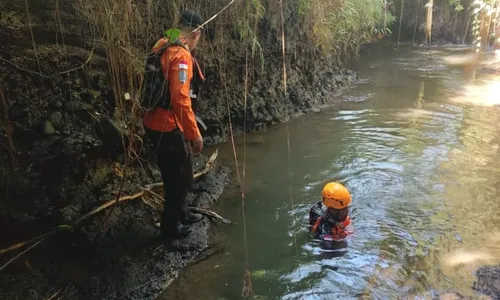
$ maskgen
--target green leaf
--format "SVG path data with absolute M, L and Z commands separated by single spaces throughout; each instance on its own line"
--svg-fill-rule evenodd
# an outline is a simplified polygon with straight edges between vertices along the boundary
M 172 28 L 164 31 L 164 37 L 169 39 L 169 42 L 175 42 L 175 40 L 179 38 L 180 34 L 180 30 L 176 28 Z

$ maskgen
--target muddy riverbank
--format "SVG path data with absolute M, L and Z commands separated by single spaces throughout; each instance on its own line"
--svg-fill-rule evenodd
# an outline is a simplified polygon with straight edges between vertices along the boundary
M 0 1 L 0 51 L 1 55 L 0 68 L 0 176 L 0 228 L 0 248 L 43 234 L 62 224 L 70 224 L 93 209 L 115 198 L 118 190 L 122 196 L 135 194 L 148 184 L 160 181 L 158 170 L 151 164 L 154 179 L 149 176 L 144 155 L 125 151 L 124 146 L 136 132 L 136 120 L 119 109 L 111 85 L 108 53 L 95 34 L 96 29 L 75 13 L 72 1 L 43 0 L 22 2 Z M 190 236 L 178 243 L 176 249 L 167 249 L 158 238 L 159 209 L 138 198 L 107 209 L 87 220 L 73 232 L 61 232 L 49 238 L 0 272 L 0 298 L 57 299 L 154 299 L 184 267 L 218 249 L 210 240 L 209 231 L 218 221 L 206 218 L 192 226 L 196 229 Z M 201 170 L 217 145 L 230 140 L 229 119 L 237 136 L 245 125 L 248 131 L 262 131 L 299 115 L 313 112 L 340 101 L 339 94 L 345 87 L 357 82 L 358 74 L 333 58 L 321 58 L 320 52 L 306 36 L 294 3 L 285 11 L 286 51 L 288 94 L 286 99 L 282 89 L 282 55 L 276 7 L 254 25 L 263 29 L 256 38 L 257 44 L 242 46 L 241 28 L 221 21 L 216 28 L 225 39 L 216 47 L 205 47 L 198 53 L 208 81 L 202 92 L 202 108 L 199 113 L 209 129 L 203 132 L 208 149 L 196 161 L 194 172 Z M 189 199 L 192 206 L 209 207 L 219 199 L 228 180 L 235 177 L 228 167 L 216 163 L 215 168 L 199 179 Z M 261 48 L 249 61 L 247 111 L 244 107 L 246 50 Z M 0 256 L 1 266 L 30 245 L 21 249 Z M 135 150 L 143 147 L 137 138 Z M 208 8 L 216 13 L 222 6 Z M 216 229 L 232 226 L 223 224 Z M 126 163 L 131 156 L 134 163 Z
M 0 272 L 0 298 L 5 299 L 27 298 L 32 299 L 47 299 L 54 295 L 63 299 L 154 299 L 177 275 L 178 270 L 215 250 L 210 244 L 208 230 L 212 221 L 205 217 L 202 221 L 193 224 L 193 232 L 185 238 L 177 241 L 171 246 L 164 244 L 159 237 L 159 230 L 156 225 L 160 217 L 158 210 L 138 199 L 121 203 L 96 215 L 73 233 L 61 233 L 47 239 L 40 245 Z M 209 208 L 222 194 L 228 175 L 228 169 L 217 163 L 211 171 L 197 180 L 194 191 L 189 197 L 191 206 Z M 84 207 L 91 203 L 78 202 L 64 208 L 70 221 L 90 210 Z M 198 157 L 195 172 L 204 168 L 207 157 Z M 159 174 L 155 171 L 155 176 L 159 182 Z M 134 191 L 132 186 L 127 191 Z
M 108 55 L 102 41 L 97 38 L 95 26 L 87 22 L 76 12 L 72 1 L 45 1 L 22 2 L 0 1 L 0 54 L 0 176 L 0 224 L 2 228 L 0 239 L 0 249 L 41 235 L 62 224 L 70 224 L 86 213 L 115 198 L 118 192 L 122 195 L 133 195 L 149 184 L 161 181 L 153 161 L 150 165 L 154 178 L 147 172 L 146 155 L 140 138 L 135 139 L 134 147 L 129 147 L 128 142 L 135 137 L 137 120 L 120 109 L 111 84 Z M 168 283 L 171 275 L 211 249 L 208 232 L 211 222 L 206 218 L 195 226 L 194 233 L 182 242 L 188 249 L 166 250 L 157 239 L 159 231 L 155 224 L 159 221 L 158 211 L 138 198 L 107 209 L 84 222 L 73 232 L 62 232 L 48 238 L 0 272 L 0 298 L 49 298 L 53 295 L 68 299 L 153 299 Z M 242 133 L 245 113 L 247 131 L 261 130 L 335 102 L 339 91 L 356 80 L 356 73 L 331 60 L 318 61 L 308 41 L 304 40 L 295 20 L 300 17 L 290 12 L 287 16 L 287 65 L 289 69 L 289 98 L 285 102 L 282 91 L 282 65 L 279 36 L 276 30 L 266 31 L 261 35 L 262 54 L 266 56 L 266 67 L 261 69 L 258 60 L 252 61 L 247 112 L 243 107 L 245 50 L 239 37 L 230 38 L 220 56 L 212 54 L 217 48 L 204 47 L 199 56 L 207 78 L 202 94 L 202 105 L 199 115 L 210 128 L 203 133 L 207 147 L 228 141 L 230 118 L 235 135 Z M 220 197 L 229 174 L 227 167 L 217 164 L 213 170 L 198 180 L 189 201 L 195 206 L 209 207 Z M 20 249 L 0 255 L 0 266 L 30 247 L 32 243 Z M 203 168 L 207 157 L 198 157 L 194 172 Z M 204 152 L 209 156 L 217 148 L 211 147 Z M 220 28 L 230 31 L 223 22 Z M 271 20 L 262 20 L 264 27 Z M 223 6 L 210 8 L 215 12 Z

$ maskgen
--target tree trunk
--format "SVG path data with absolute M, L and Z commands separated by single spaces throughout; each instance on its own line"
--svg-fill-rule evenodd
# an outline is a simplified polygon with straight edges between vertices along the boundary
M 403 16 L 404 2 L 404 0 L 401 1 L 401 6 L 399 22 L 399 26 L 398 41 L 398 51 L 399 49 L 400 44 L 401 30 Z
M 432 38 L 432 32 L 433 12 L 433 0 L 429 0 L 429 1 L 427 4 L 427 11 L 426 24 L 425 31 L 427 43 L 429 46 Z
M 465 28 L 463 37 L 462 42 L 462 44 L 465 44 L 465 42 L 469 29 L 470 23 L 472 16 L 469 11 L 469 13 L 468 20 Z
M 418 0 L 417 8 L 417 12 L 415 18 L 414 30 L 413 37 L 413 45 L 415 45 L 416 34 L 418 26 L 419 21 L 419 17 L 421 2 L 421 0 Z

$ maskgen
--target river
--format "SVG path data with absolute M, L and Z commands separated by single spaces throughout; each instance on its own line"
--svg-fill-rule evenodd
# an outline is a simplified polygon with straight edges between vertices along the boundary
M 353 67 L 359 74 L 360 82 L 345 90 L 337 98 L 338 103 L 317 113 L 301 117 L 263 132 L 247 135 L 246 160 L 246 236 L 252 287 L 257 299 L 374 299 L 427 298 L 448 292 L 477 297 L 472 288 L 477 266 L 500 263 L 500 163 L 498 152 L 500 141 L 500 102 L 500 82 L 492 83 L 490 75 L 478 75 L 474 82 L 472 73 L 454 64 L 469 53 L 469 49 L 453 47 L 428 49 L 404 46 L 397 52 L 391 47 L 381 47 L 353 62 Z M 237 187 L 231 188 L 213 210 L 238 223 L 234 225 L 214 225 L 215 241 L 224 251 L 184 271 L 159 299 L 241 299 L 245 260 L 241 199 Z M 335 249 L 326 249 L 308 236 L 307 219 L 309 206 L 320 199 L 322 186 L 329 180 L 339 180 L 347 185 L 354 197 L 351 212 L 355 233 Z M 230 143 L 219 146 L 223 164 L 234 165 L 232 147 Z M 236 138 L 239 163 L 243 164 L 243 138 Z M 290 131 L 290 161 L 288 155 L 286 132 Z

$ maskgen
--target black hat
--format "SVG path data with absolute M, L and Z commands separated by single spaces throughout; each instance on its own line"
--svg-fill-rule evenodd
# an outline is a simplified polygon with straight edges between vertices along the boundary
M 181 13 L 181 17 L 180 24 L 183 24 L 188 26 L 192 28 L 196 28 L 203 24 L 204 22 L 203 17 L 199 14 L 193 11 L 189 10 L 183 10 Z

